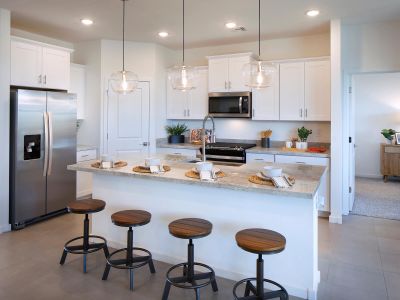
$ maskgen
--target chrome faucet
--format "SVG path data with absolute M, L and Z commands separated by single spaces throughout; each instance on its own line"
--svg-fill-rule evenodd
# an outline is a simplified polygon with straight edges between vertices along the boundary
M 204 120 L 203 118 L 202 135 L 202 154 L 203 158 L 202 159 L 205 163 L 206 159 L 205 149 L 206 143 L 206 138 L 205 125 L 208 119 L 210 119 L 212 122 L 213 127 L 212 130 L 212 141 L 210 142 L 215 142 L 214 137 L 215 139 L 215 125 L 214 118 L 209 114 L 205 116 Z

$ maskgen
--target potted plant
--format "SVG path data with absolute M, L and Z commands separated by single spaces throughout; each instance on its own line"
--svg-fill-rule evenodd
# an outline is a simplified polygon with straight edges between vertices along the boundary
M 381 133 L 386 139 L 388 144 L 391 144 L 394 138 L 394 136 L 396 132 L 395 130 L 391 129 L 382 129 Z
M 168 143 L 175 144 L 180 143 L 184 143 L 185 141 L 185 136 L 182 134 L 185 133 L 187 130 L 188 132 L 188 127 L 184 124 L 182 124 L 178 123 L 178 124 L 171 126 L 166 126 L 165 128 L 169 136 L 168 137 Z
M 309 135 L 311 135 L 313 131 L 306 128 L 304 126 L 300 128 L 298 128 L 298 135 L 300 142 L 296 142 L 296 148 L 306 150 L 308 147 L 307 138 L 308 140 Z

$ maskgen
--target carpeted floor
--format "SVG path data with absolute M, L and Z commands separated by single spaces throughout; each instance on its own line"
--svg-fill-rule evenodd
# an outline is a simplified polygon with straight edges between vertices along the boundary
M 400 178 L 392 178 L 385 184 L 382 179 L 376 179 L 362 178 L 356 177 L 355 199 L 352 214 L 368 216 L 389 219 L 400 220 Z

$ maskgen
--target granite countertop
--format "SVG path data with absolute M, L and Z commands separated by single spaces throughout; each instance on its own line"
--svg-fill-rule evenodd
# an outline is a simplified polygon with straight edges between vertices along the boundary
M 201 148 L 202 146 L 203 145 L 198 145 L 190 143 L 168 144 L 170 143 L 164 142 L 166 143 L 161 143 L 157 144 L 157 148 L 168 148 L 185 149 L 190 149 L 197 150 Z
M 287 151 L 285 151 L 282 147 L 278 147 L 264 148 L 260 146 L 257 146 L 246 150 L 246 153 L 250 153 L 267 154 L 277 155 L 282 154 L 280 155 L 299 156 L 303 156 L 320 157 L 329 158 L 330 156 L 330 149 L 323 153 L 307 152 Z
M 152 174 L 136 173 L 132 171 L 133 166 L 143 165 L 146 156 L 142 154 L 138 154 L 131 157 L 128 161 L 128 166 L 116 169 L 99 169 L 91 167 L 92 160 L 68 166 L 68 170 L 90 172 L 100 174 L 116 176 L 127 176 L 135 178 L 140 178 L 158 181 L 176 182 L 186 184 L 193 184 L 218 188 L 224 188 L 243 191 L 247 191 L 291 197 L 312 199 L 319 188 L 321 180 L 326 168 L 321 166 L 302 165 L 294 164 L 278 164 L 254 162 L 237 167 L 231 166 L 216 166 L 228 175 L 213 182 L 202 181 L 186 177 L 184 174 L 196 165 L 189 162 L 191 158 L 185 156 L 156 154 L 152 156 L 162 158 L 163 164 L 171 166 L 171 171 L 159 174 Z M 254 184 L 248 181 L 249 176 L 254 175 L 265 165 L 272 165 L 283 168 L 283 172 L 295 177 L 296 181 L 295 185 L 286 189 L 279 189 L 272 186 Z

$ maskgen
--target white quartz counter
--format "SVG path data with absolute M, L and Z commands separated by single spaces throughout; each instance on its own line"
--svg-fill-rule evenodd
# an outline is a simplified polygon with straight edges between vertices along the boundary
M 285 189 L 279 189 L 273 186 L 264 185 L 260 185 L 249 182 L 248 178 L 261 170 L 263 166 L 272 164 L 259 162 L 246 164 L 241 166 L 218 166 L 227 176 L 216 180 L 212 182 L 202 181 L 195 179 L 186 177 L 185 173 L 194 167 L 195 163 L 189 163 L 190 158 L 174 155 L 154 155 L 161 158 L 164 164 L 171 167 L 171 171 L 159 174 L 151 174 L 137 173 L 132 171 L 133 166 L 143 165 L 145 156 L 141 155 L 137 155 L 128 161 L 128 166 L 120 168 L 108 169 L 100 169 L 91 167 L 92 161 L 84 162 L 68 166 L 68 170 L 82 171 L 108 175 L 138 177 L 150 180 L 161 181 L 178 182 L 186 184 L 201 185 L 218 188 L 226 188 L 235 190 L 250 191 L 268 194 L 281 195 L 312 199 L 319 188 L 321 178 L 325 171 L 325 167 L 318 166 L 291 164 L 274 164 L 272 165 L 282 168 L 284 173 L 294 176 L 296 180 L 295 186 Z

